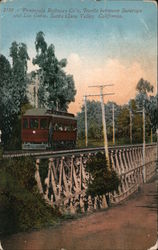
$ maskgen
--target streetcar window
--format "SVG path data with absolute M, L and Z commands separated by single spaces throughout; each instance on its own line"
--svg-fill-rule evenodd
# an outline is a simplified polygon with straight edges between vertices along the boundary
M 76 131 L 77 129 L 75 125 L 71 125 L 72 131 Z
M 43 129 L 48 129 L 48 120 L 44 118 L 40 120 L 40 128 Z
M 28 128 L 28 121 L 25 117 L 25 119 L 23 119 L 23 128 L 26 129 Z
M 63 125 L 61 124 L 59 124 L 59 129 L 57 130 L 62 131 L 63 131 Z
M 64 129 L 64 131 L 68 131 L 68 126 L 65 126 Z
M 59 127 L 57 123 L 54 125 L 54 130 L 57 131 L 59 130 Z
M 71 125 L 68 125 L 67 127 L 67 131 L 71 131 Z
M 30 121 L 30 128 L 33 129 L 37 129 L 38 127 L 38 119 L 34 118 L 31 118 Z

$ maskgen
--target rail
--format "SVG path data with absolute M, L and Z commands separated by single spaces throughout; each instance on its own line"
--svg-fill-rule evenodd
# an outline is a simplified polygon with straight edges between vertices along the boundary
M 83 148 L 67 150 L 53 151 L 35 151 L 21 151 L 23 150 L 17 151 L 5 151 L 3 154 L 3 158 L 10 158 L 31 156 L 41 158 L 39 157 L 45 158 L 49 158 L 50 156 L 55 157 L 72 155 L 77 155 L 87 153 L 92 153 L 102 151 L 104 150 L 104 147 L 96 147 L 92 148 Z M 139 148 L 143 146 L 143 144 L 134 144 L 130 145 L 125 145 L 109 147 L 109 151 L 119 149 L 136 148 L 140 147 Z M 153 143 L 151 144 L 146 144 L 146 147 L 153 146 L 157 145 L 155 144 L 157 143 Z

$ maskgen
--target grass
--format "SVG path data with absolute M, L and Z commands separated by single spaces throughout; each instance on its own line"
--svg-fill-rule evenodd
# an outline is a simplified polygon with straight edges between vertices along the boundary
M 104 142 L 103 138 L 99 140 L 100 139 L 96 139 L 88 138 L 88 148 L 95 147 L 100 147 L 104 146 Z M 127 138 L 122 138 L 117 140 L 116 141 L 115 146 L 127 145 L 130 144 L 130 140 Z M 84 139 L 79 139 L 78 138 L 76 147 L 79 148 L 85 148 L 86 146 L 85 139 L 83 138 Z M 113 142 L 110 140 L 109 139 L 108 144 L 109 146 L 113 146 Z M 150 143 L 151 141 L 150 142 L 150 137 L 149 137 L 147 138 L 146 139 L 146 143 Z M 143 142 L 133 141 L 133 144 L 140 144 Z M 155 141 L 154 139 L 153 142 Z

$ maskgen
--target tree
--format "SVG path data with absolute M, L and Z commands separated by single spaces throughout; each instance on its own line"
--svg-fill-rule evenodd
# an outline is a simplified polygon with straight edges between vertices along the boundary
M 88 132 L 89 138 L 98 139 L 103 139 L 103 134 L 102 119 L 102 115 L 101 106 L 100 102 L 96 101 L 89 101 L 88 99 L 87 104 L 87 112 L 88 128 Z M 112 137 L 112 107 L 114 103 L 115 109 L 115 122 L 116 122 L 120 108 L 117 104 L 112 102 L 108 102 L 105 106 L 105 113 L 107 126 L 108 138 L 111 139 Z M 85 130 L 85 109 L 84 105 L 83 105 L 80 112 L 77 114 L 78 128 L 78 134 L 79 138 L 84 138 Z
M 117 123 L 118 117 L 121 111 L 121 106 L 117 105 L 115 102 L 111 102 L 109 101 L 105 106 L 105 111 L 106 119 L 107 129 L 108 139 L 111 140 L 112 140 L 113 136 L 113 104 L 114 106 L 114 117 L 115 129 L 115 133 L 117 136 Z
M 14 116 L 18 111 L 18 109 L 15 96 L 14 93 L 14 87 L 12 83 L 12 71 L 11 66 L 8 60 L 2 55 L 0 55 L 0 76 L 1 74 L 0 83 L 0 128 L 2 131 L 2 142 L 5 144 L 7 144 L 10 138 L 14 120 Z
M 150 121 L 152 126 L 153 132 L 154 130 L 155 132 L 158 127 L 158 94 L 155 96 L 150 96 L 149 101 L 146 106 L 147 111 L 150 118 Z
M 143 127 L 142 114 L 137 111 L 139 111 L 139 107 L 138 109 L 136 101 L 135 99 L 131 99 L 129 102 L 129 107 L 131 111 L 132 121 L 131 120 L 132 126 L 132 142 L 135 143 L 141 143 L 143 138 Z
M 149 94 L 153 92 L 154 88 L 152 84 L 151 86 L 151 83 L 147 81 L 142 78 L 141 78 L 137 84 L 136 89 L 138 92 L 138 94 L 136 96 L 136 101 L 138 108 L 142 108 L 144 106 L 146 113 L 146 130 L 149 135 L 152 126 L 154 130 L 156 129 L 156 125 L 157 117 L 156 113 L 157 109 L 157 104 L 156 97 L 154 98 L 153 96 L 149 96 Z
M 20 118 L 22 107 L 24 104 L 28 103 L 27 96 L 27 62 L 29 58 L 27 52 L 27 46 L 23 43 L 18 44 L 15 42 L 13 42 L 10 49 L 10 55 L 12 59 L 12 67 L 7 59 L 2 55 L 0 55 L 0 71 L 1 75 L 0 84 L 0 118 L 0 128 L 2 131 L 2 141 L 5 147 L 9 145 L 13 147 L 18 146 L 20 147 L 21 142 L 20 141 L 20 127 L 21 123 Z
M 146 106 L 148 102 L 149 96 L 148 98 L 149 93 L 152 93 L 154 88 L 152 84 L 151 86 L 151 83 L 147 81 L 142 78 L 141 78 L 137 84 L 136 87 L 136 89 L 138 93 L 136 96 L 136 102 L 139 108 L 142 108 L 143 105 Z
M 123 143 L 129 143 L 130 133 L 129 124 L 130 126 L 130 118 L 128 105 L 123 105 L 121 108 L 121 110 L 118 116 L 117 123 L 117 134 L 118 138 L 120 138 L 121 139 Z
M 102 132 L 102 124 L 101 111 L 101 107 L 100 102 L 92 101 L 87 100 L 87 111 L 88 129 L 88 137 L 91 138 L 96 139 L 100 139 L 103 137 Z M 77 115 L 78 133 L 79 138 L 84 138 L 85 136 L 85 106 L 83 105 L 80 112 Z
M 14 87 L 14 95 L 16 95 L 16 98 L 17 104 L 20 108 L 21 110 L 21 106 L 27 102 L 28 102 L 27 97 L 27 93 L 26 95 L 28 81 L 27 76 L 27 62 L 29 59 L 29 57 L 27 51 L 27 46 L 23 43 L 21 43 L 17 44 L 17 42 L 13 42 L 10 48 L 10 55 L 12 59 L 12 79 Z
M 48 46 L 44 38 L 44 34 L 41 30 L 36 36 L 35 46 L 37 54 L 33 60 L 33 64 L 39 66 L 39 69 L 37 73 L 39 77 L 39 86 L 38 97 L 40 106 L 46 107 L 50 109 L 57 109 L 66 111 L 70 102 L 74 101 L 74 97 L 76 93 L 74 81 L 72 75 L 68 75 L 64 72 L 63 68 L 67 65 L 67 59 L 58 60 L 55 55 L 55 48 L 53 44 L 51 44 Z
M 151 82 L 147 82 L 149 81 L 143 79 L 142 77 L 137 84 L 136 89 L 138 92 L 139 93 L 145 94 L 146 95 L 151 92 L 153 92 L 154 87 L 152 87 L 154 86 L 149 83 Z
M 86 171 L 90 174 L 88 182 L 88 186 L 87 191 L 86 190 L 87 195 L 92 195 L 90 196 L 94 197 L 98 195 L 105 195 L 109 193 L 114 191 L 118 191 L 118 188 L 120 184 L 120 180 L 117 174 L 112 167 L 111 165 L 110 168 L 107 165 L 107 161 L 105 158 L 105 154 L 103 154 L 100 152 L 95 155 L 91 157 L 90 158 L 87 162 L 86 165 Z
M 130 143 L 130 121 L 131 123 L 132 125 L 132 142 L 135 143 L 142 143 L 143 137 L 143 123 L 142 112 L 139 112 L 143 110 L 139 108 L 135 99 L 131 99 L 128 104 L 129 105 L 123 105 L 120 113 L 118 117 L 116 125 L 118 133 L 117 131 L 117 134 L 119 139 L 122 144 L 125 144 Z M 150 122 L 149 117 L 150 116 L 146 115 L 146 141 L 147 141 L 151 131 L 150 130 Z M 131 111 L 132 120 L 131 122 L 130 120 L 130 109 Z
M 20 148 L 21 146 L 21 136 L 20 138 L 21 132 L 21 118 L 23 106 L 27 105 L 29 101 L 28 102 L 27 93 L 28 80 L 27 75 L 27 63 L 29 59 L 29 57 L 27 51 L 27 46 L 23 43 L 18 43 L 14 41 L 11 45 L 10 50 L 10 55 L 12 59 L 12 77 L 13 93 L 17 109 L 14 115 L 14 122 L 12 128 L 12 137 L 10 145 L 13 145 L 13 147 Z

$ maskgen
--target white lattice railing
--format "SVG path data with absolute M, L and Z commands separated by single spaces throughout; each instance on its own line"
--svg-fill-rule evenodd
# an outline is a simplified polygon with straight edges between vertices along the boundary
M 86 184 L 89 176 L 85 171 L 85 167 L 87 160 L 91 155 L 96 153 L 90 153 L 85 153 L 66 156 L 64 157 L 60 156 L 46 159 L 44 163 L 42 157 L 37 159 L 36 160 L 36 171 L 35 176 L 38 186 L 40 193 L 42 193 L 45 199 L 50 205 L 59 207 L 61 211 L 69 211 L 70 213 L 74 213 L 78 211 L 84 212 L 85 211 L 90 211 L 94 209 L 107 207 L 107 202 L 105 197 L 98 197 L 98 196 L 93 199 L 89 196 L 88 198 L 86 195 Z M 110 194 L 110 203 L 117 203 L 125 199 L 137 190 L 139 185 L 144 182 L 143 169 L 143 155 L 141 146 L 132 146 L 127 148 L 113 149 L 109 150 L 109 154 L 113 167 L 120 177 L 121 181 L 121 185 L 119 187 L 119 192 L 117 193 Z M 156 145 L 149 145 L 146 147 L 145 158 L 145 169 L 146 175 L 145 177 L 147 182 L 155 173 L 156 149 Z M 45 176 L 41 178 L 43 170 L 45 170 Z

